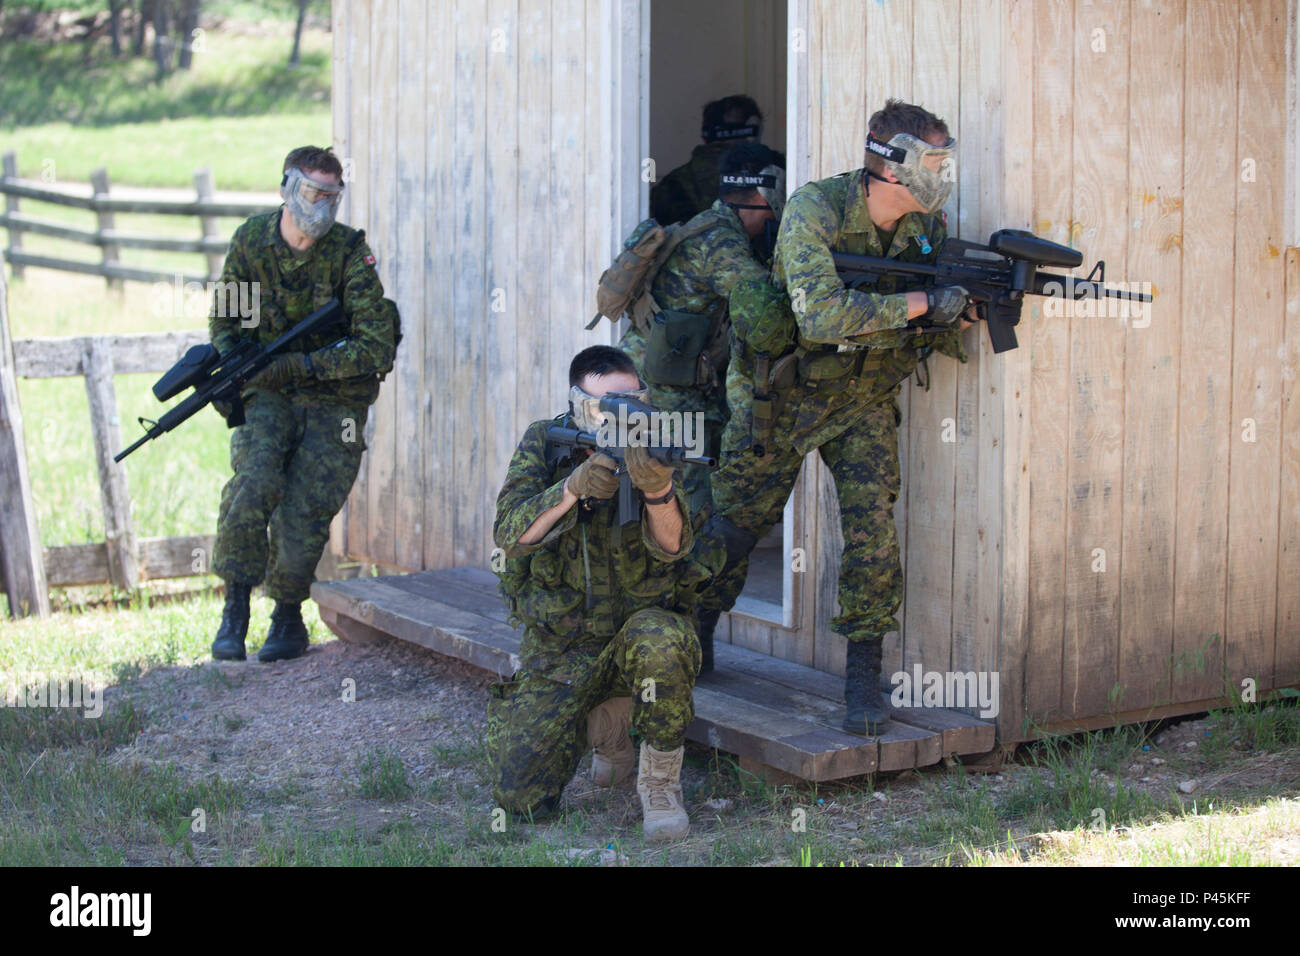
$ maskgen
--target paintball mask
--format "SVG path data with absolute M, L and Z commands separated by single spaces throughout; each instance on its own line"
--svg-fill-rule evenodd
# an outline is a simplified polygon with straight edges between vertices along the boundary
M 325 235 L 333 225 L 344 186 L 320 182 L 310 178 L 297 168 L 291 168 L 285 172 L 281 187 L 281 193 L 293 222 L 304 234 L 313 239 L 318 239 Z
M 609 414 L 599 408 L 602 396 L 592 396 L 578 386 L 572 386 L 570 390 L 570 408 L 575 427 L 581 431 L 595 434 L 599 433 Z M 616 394 L 624 395 L 643 403 L 648 401 L 648 387 L 642 382 L 636 391 Z
M 886 166 L 908 190 L 926 214 L 933 214 L 943 206 L 950 194 L 955 180 L 955 139 L 949 138 L 945 145 L 936 147 L 910 134 L 898 132 L 886 143 L 869 134 L 866 143 L 867 151 L 883 158 Z

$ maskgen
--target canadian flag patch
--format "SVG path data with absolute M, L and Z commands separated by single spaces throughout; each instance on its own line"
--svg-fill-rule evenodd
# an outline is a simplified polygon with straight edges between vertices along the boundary
M 947 218 L 946 211 L 941 210 L 940 215 L 944 225 L 946 226 L 948 221 Z
M 374 255 L 369 254 L 364 257 L 364 261 L 369 265 L 374 266 L 376 265 L 376 259 Z

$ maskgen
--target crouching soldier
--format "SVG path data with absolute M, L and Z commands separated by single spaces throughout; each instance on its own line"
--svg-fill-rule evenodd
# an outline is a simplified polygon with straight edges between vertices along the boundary
M 594 747 L 593 780 L 598 786 L 616 786 L 636 773 L 647 841 L 681 838 L 689 829 L 680 784 L 685 732 L 694 718 L 692 691 L 701 661 L 694 614 L 695 590 L 724 556 L 692 551 L 693 537 L 686 495 L 673 467 L 654 460 L 643 445 L 627 447 L 624 461 L 638 500 L 639 521 L 617 528 L 617 462 L 597 450 L 559 448 L 548 441 L 548 427 L 559 424 L 597 434 L 601 430 L 600 398 L 613 393 L 643 397 L 645 390 L 628 355 L 605 345 L 579 352 L 570 365 L 570 415 L 530 424 L 513 457 L 498 500 L 493 536 L 506 557 L 500 576 L 513 621 L 524 625 L 520 669 L 510 680 L 493 686 L 488 709 L 487 741 L 497 801 L 521 818 L 536 820 L 552 814 L 587 747 Z M 628 736 L 633 726 L 641 740 L 639 758 Z

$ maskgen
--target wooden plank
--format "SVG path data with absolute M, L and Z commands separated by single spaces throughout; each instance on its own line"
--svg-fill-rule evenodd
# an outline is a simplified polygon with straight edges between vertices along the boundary
M 1182 276 L 1183 302 L 1196 304 L 1180 314 L 1180 359 L 1177 496 L 1171 697 L 1176 700 L 1203 698 L 1222 692 L 1223 680 L 1228 542 L 1229 449 L 1241 434 L 1231 415 L 1231 369 L 1236 190 L 1183 188 Z M 1233 5 L 1188 3 L 1184 62 L 1197 68 L 1188 70 L 1184 101 L 1184 130 L 1218 130 L 1216 136 L 1186 135 L 1183 142 L 1184 184 L 1201 183 L 1237 167 L 1237 109 L 1238 17 Z M 1152 305 L 1153 315 L 1165 315 L 1162 295 Z
M 391 586 L 408 593 L 427 598 L 464 609 L 504 624 L 507 620 L 508 615 L 503 596 L 499 594 L 487 594 L 465 586 L 444 576 L 446 571 L 401 575 L 383 579 Z
M 423 482 L 423 464 L 430 438 L 421 428 L 425 338 L 423 311 L 427 271 L 422 267 L 430 217 L 423 215 L 399 216 L 394 226 L 396 241 L 387 254 L 402 259 L 402 267 L 393 270 L 393 297 L 402 313 L 412 320 L 403 323 L 404 339 L 397 353 L 394 371 L 389 377 L 392 388 L 395 441 L 395 457 L 393 479 L 395 518 L 395 561 L 406 568 L 423 568 L 423 515 L 426 492 Z M 418 120 L 399 124 L 397 132 L 397 181 L 399 195 L 415 209 L 432 209 L 426 190 L 425 78 L 425 43 L 429 5 L 421 0 L 401 0 L 397 102 L 398 115 Z
M 902 389 L 908 407 L 904 429 L 900 431 L 900 449 L 908 468 L 899 501 L 905 502 L 905 524 L 900 527 L 900 545 L 905 551 L 904 630 L 899 655 L 889 661 L 888 670 L 910 669 L 915 662 L 927 667 L 946 667 L 952 652 L 954 505 L 956 490 L 956 394 L 959 363 L 935 355 L 929 364 L 930 387 L 927 391 L 906 383 Z M 952 136 L 962 143 L 959 64 L 951 52 L 960 48 L 960 20 L 942 0 L 915 0 L 913 16 L 913 101 L 947 121 Z M 955 189 L 944 210 L 956 229 L 960 192 Z
M 1129 174 L 1134 212 L 1126 275 L 1154 283 L 1160 291 L 1159 321 L 1151 313 L 1128 320 L 1125 373 L 1123 520 L 1122 541 L 1124 572 L 1120 584 L 1119 680 L 1124 689 L 1123 708 L 1142 707 L 1169 700 L 1171 665 L 1174 656 L 1173 619 L 1181 294 L 1180 290 L 1183 174 L 1181 151 L 1167 147 L 1183 140 L 1183 87 L 1169 78 L 1184 76 L 1184 0 L 1158 0 L 1131 10 Z
M 345 188 L 338 214 L 341 221 L 352 221 L 352 209 L 350 195 L 353 173 L 350 128 L 352 106 L 351 99 L 350 52 L 358 40 L 350 32 L 348 19 L 351 0 L 340 0 L 331 4 L 331 92 L 332 148 L 343 164 Z M 351 494 L 331 520 L 328 553 L 340 558 L 348 553 L 347 535 Z
M 81 376 L 85 374 L 84 356 L 93 338 L 102 341 L 116 374 L 166 371 L 174 365 L 191 346 L 208 343 L 206 331 L 196 331 L 144 333 L 98 336 L 57 337 L 15 340 L 12 344 L 15 375 L 25 378 L 43 378 Z
M 822 671 L 735 647 L 715 648 L 715 661 L 719 670 L 748 675 L 810 695 L 815 695 L 825 701 L 823 708 L 826 713 L 843 713 L 843 678 Z M 930 708 L 895 708 L 892 720 L 917 728 L 942 732 L 942 753 L 984 753 L 994 745 L 996 727 L 994 723 L 954 711 Z M 889 673 L 883 673 L 881 683 L 882 693 L 889 694 L 893 688 Z
M 455 528 L 451 509 L 455 459 L 458 446 L 451 413 L 452 403 L 444 388 L 451 382 L 454 359 L 450 345 L 455 335 L 454 295 L 455 273 L 455 245 L 450 236 L 453 215 L 449 212 L 439 233 L 428 234 L 423 260 L 425 276 L 424 315 L 423 392 L 420 399 L 421 431 L 429 437 L 423 462 L 423 568 L 441 568 L 453 563 L 450 545 Z M 447 67 L 453 60 L 457 34 L 453 26 L 454 3 L 431 4 L 426 26 L 425 111 L 423 123 L 428 144 L 426 171 L 426 201 L 442 209 L 454 210 L 453 168 L 455 117 L 455 71 Z
M 189 239 L 150 236 L 113 229 L 101 232 L 49 221 L 22 213 L 0 214 L 0 227 L 9 228 L 17 233 L 28 232 L 93 245 L 111 244 L 123 248 L 139 248 L 143 249 L 218 254 L 223 258 L 230 240 L 217 235 L 211 238 Z
M 22 414 L 17 385 L 7 309 L 7 286 L 4 270 L 0 265 L 0 499 L 6 503 L 0 510 L 0 580 L 8 597 L 10 616 L 15 617 L 34 615 L 45 619 L 50 613 L 47 580 L 40 550 L 40 537 L 29 474 Z
M 362 623 L 326 607 L 318 607 L 319 616 L 324 624 L 342 640 L 359 645 L 373 645 L 392 640 L 392 636 L 378 629 Z
M 453 564 L 481 563 L 490 551 L 484 503 L 490 481 L 486 481 L 488 436 L 481 424 L 488 421 L 485 370 L 486 325 L 489 319 L 485 258 L 486 222 L 492 213 L 485 206 L 486 129 L 485 125 L 487 27 L 485 6 L 472 0 L 456 0 L 455 98 L 456 110 L 454 168 L 456 214 L 453 235 L 455 245 L 454 326 L 452 389 L 448 397 L 452 415 L 450 426 L 455 436 L 455 477 L 447 504 L 453 511 L 455 525 L 449 545 Z
M 202 275 L 172 271 L 154 270 L 123 265 L 116 263 L 89 263 L 21 252 L 13 251 L 6 255 L 11 264 L 24 265 L 116 279 L 150 282 L 169 282 L 178 277 L 184 282 L 202 282 L 206 279 Z
M 137 539 L 138 569 L 142 579 L 150 580 L 183 577 L 209 573 L 210 559 L 215 542 L 214 534 L 174 537 Z M 110 580 L 108 550 L 105 541 L 89 544 L 56 546 L 43 551 L 43 565 L 49 587 L 69 587 L 104 583 Z
M 1124 340 L 1115 320 L 1089 319 L 1072 324 L 1071 361 L 1074 377 L 1070 411 L 1070 444 L 1067 468 L 1066 639 L 1062 710 L 1065 716 L 1098 714 L 1110 709 L 1110 697 L 1117 683 L 1120 578 L 1124 572 L 1121 553 L 1123 456 Z M 1127 116 L 1127 64 L 1129 59 L 1127 6 L 1076 7 L 1074 38 L 1074 211 L 1085 256 L 1123 262 L 1127 248 L 1127 178 L 1116 167 L 1127 154 L 1127 126 L 1115 118 Z M 1105 48 L 1094 52 L 1104 35 Z
M 113 379 L 114 371 L 108 346 L 99 337 L 91 337 L 89 346 L 84 356 L 85 384 L 89 406 L 91 429 L 98 470 L 98 476 L 105 527 L 110 579 L 116 588 L 135 591 L 139 584 L 139 572 L 136 554 L 136 539 L 131 516 L 131 506 L 124 465 L 113 460 L 116 451 L 122 447 L 120 424 Z
M 874 740 L 822 729 L 811 723 L 698 685 L 694 693 L 696 717 L 687 732 L 686 738 L 753 759 L 809 780 L 827 780 L 875 772 L 878 766 L 877 747 Z
M 377 257 L 379 274 L 386 290 L 397 289 L 400 257 L 397 175 L 398 140 L 397 135 L 399 74 L 396 24 L 399 10 L 397 0 L 373 0 L 370 36 L 372 56 L 370 97 L 364 108 L 370 113 L 371 126 L 369 171 L 371 200 L 367 241 Z M 398 445 L 396 402 L 397 378 L 390 375 L 382 385 L 378 398 L 370 408 L 367 425 L 366 487 L 367 501 L 367 557 L 397 567 L 397 540 L 404 530 L 397 526 L 395 476 Z
M 369 104 L 371 87 L 371 10 L 368 4 L 349 0 L 346 9 L 349 25 L 342 35 L 347 37 L 348 67 L 350 152 L 344 157 L 345 171 L 351 171 L 350 181 L 344 194 L 348 207 L 348 225 L 369 230 L 372 185 L 375 175 L 371 160 L 373 142 Z M 346 556 L 364 558 L 370 556 L 368 527 L 369 471 L 370 452 L 366 450 L 359 466 L 358 479 L 349 495 L 347 506 Z M 374 410 L 372 406 L 364 433 L 368 443 L 373 433 Z
M 1065 638 L 1067 461 L 1069 454 L 1071 375 L 1070 328 L 1074 305 L 1032 297 L 1026 305 L 1022 325 L 1029 324 L 1032 344 L 1029 398 L 1033 432 L 1032 452 L 1028 455 L 1029 539 L 1028 634 L 1023 661 L 1023 715 L 1003 710 L 999 725 L 1003 735 L 1020 730 L 1012 726 L 1026 716 L 1039 721 L 1061 706 L 1062 663 Z M 1073 145 L 1073 14 L 1070 0 L 1045 0 L 1035 4 L 1034 131 L 1032 184 L 1036 234 L 1063 244 L 1072 243 Z
M 321 606 L 394 636 L 502 675 L 512 674 L 519 666 L 518 654 L 519 638 L 512 629 L 482 616 L 405 592 L 372 578 L 365 581 L 345 581 L 313 584 L 311 597 Z M 364 583 L 364 589 L 357 590 L 358 583 Z
M 86 197 L 72 190 L 43 188 L 5 175 L 0 181 L 0 194 L 31 199 L 56 205 L 106 213 L 132 213 L 158 215 L 174 215 L 186 217 L 210 216 L 220 218 L 248 218 L 277 208 L 262 202 L 237 202 L 225 200 L 201 203 L 191 200 L 160 200 L 140 198 L 104 197 L 93 192 Z
M 6 257 L 11 264 L 14 278 L 19 279 L 23 278 L 23 270 L 21 265 L 13 261 L 12 255 L 16 252 L 21 252 L 22 238 L 21 232 L 10 229 L 8 233 Z M 12 151 L 6 151 L 0 159 L 0 170 L 5 181 L 17 177 L 16 154 Z M 6 192 L 5 197 L 5 207 L 6 219 L 19 215 L 19 198 Z
M 205 241 L 204 246 L 208 250 L 206 258 L 208 275 L 214 282 L 220 278 L 225 255 L 227 242 L 223 241 L 220 232 L 219 221 L 216 217 L 200 216 L 200 229 Z M 215 195 L 215 185 L 211 167 L 204 167 L 194 173 L 194 179 L 197 197 L 200 202 L 211 202 Z
M 91 172 L 91 183 L 96 199 L 107 199 L 110 189 L 109 175 L 104 167 Z M 111 276 L 111 271 L 119 262 L 119 251 L 116 244 L 106 241 L 101 242 L 102 263 L 106 275 Z M 101 208 L 96 212 L 97 230 L 102 234 L 115 228 L 114 213 Z M 107 284 L 109 289 L 122 290 L 122 280 L 109 277 Z
M 1300 631 L 1300 591 L 1293 584 L 1300 580 L 1300 387 L 1297 383 L 1297 372 L 1300 368 L 1300 248 L 1288 247 L 1285 261 L 1285 363 L 1283 371 L 1282 450 L 1280 521 L 1278 549 L 1277 634 L 1273 672 L 1279 685 L 1300 677 L 1300 641 L 1295 640 Z
M 1254 677 L 1266 688 L 1273 679 L 1278 584 L 1277 571 L 1280 456 L 1281 363 L 1277 360 L 1283 345 L 1283 262 L 1282 209 L 1285 151 L 1278 148 L 1279 122 L 1273 111 L 1261 111 L 1258 104 L 1284 101 L 1286 14 L 1284 0 L 1243 0 L 1240 7 L 1236 201 L 1235 287 L 1232 350 L 1232 438 L 1229 451 L 1228 571 L 1226 672 L 1234 687 L 1245 677 Z
M 1024 315 L 1018 329 L 1020 348 L 995 360 L 996 397 L 1001 417 L 1000 451 L 1002 472 L 996 478 L 1002 499 L 1000 551 L 993 552 L 993 562 L 1001 561 L 1001 586 L 997 593 L 1000 604 L 994 616 L 996 629 L 990 640 L 981 642 L 980 651 L 994 656 L 976 657 L 981 667 L 999 673 L 1000 700 L 999 719 L 1005 723 L 1022 721 L 1028 644 L 1030 516 L 1030 489 L 1028 463 L 1034 451 L 1031 388 L 1035 331 L 1029 317 Z M 1032 230 L 1034 215 L 1033 149 L 1038 136 L 1035 124 L 1035 84 L 1021 79 L 1028 72 L 1032 77 L 1037 41 L 1032 0 L 1012 0 L 1002 7 L 1003 51 L 1002 88 L 1008 93 L 1003 98 L 1003 223 L 1009 227 Z
M 529 236 L 518 229 L 518 185 L 521 161 L 518 126 L 519 110 L 519 29 L 518 0 L 492 0 L 488 10 L 485 42 L 487 46 L 485 112 L 488 131 L 484 193 L 486 264 L 485 268 L 486 302 L 479 324 L 483 331 L 485 381 L 495 383 L 490 400 L 492 410 L 505 410 L 483 441 L 483 470 L 476 507 L 483 513 L 482 540 L 474 545 L 492 551 L 491 531 L 495 516 L 495 498 L 526 423 L 513 422 L 519 365 L 533 359 L 516 351 L 520 328 L 529 321 L 519 310 L 519 289 L 525 283 L 517 273 L 520 244 L 527 244 Z M 481 552 L 474 563 L 486 560 Z

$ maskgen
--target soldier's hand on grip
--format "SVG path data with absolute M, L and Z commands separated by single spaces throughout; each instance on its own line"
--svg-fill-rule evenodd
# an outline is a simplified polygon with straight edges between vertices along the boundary
M 606 499 L 612 497 L 618 489 L 619 479 L 615 473 L 618 467 L 617 462 L 608 456 L 600 453 L 593 453 L 571 473 L 566 482 L 567 489 L 579 497 Z
M 959 328 L 962 318 L 970 303 L 968 290 L 960 286 L 940 286 L 927 291 L 929 310 L 920 319 L 927 325 L 941 326 L 950 329 Z
M 646 446 L 634 445 L 627 449 L 625 458 L 630 478 L 634 486 L 646 493 L 660 493 L 671 482 L 674 469 L 672 465 L 662 463 L 651 457 Z
M 288 353 L 278 357 L 258 374 L 247 384 L 251 387 L 277 389 L 294 382 L 304 381 L 310 377 L 306 355 L 302 353 Z

